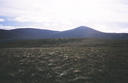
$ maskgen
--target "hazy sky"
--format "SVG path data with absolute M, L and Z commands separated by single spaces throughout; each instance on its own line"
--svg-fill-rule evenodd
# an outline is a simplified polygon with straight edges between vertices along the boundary
M 88 26 L 101 31 L 108 32 L 128 32 L 128 0 L 0 0 L 0 29 L 5 29 L 24 28 L 29 28 L 27 27 L 33 28 L 37 28 L 55 30 L 66 30 L 78 27 L 79 26 Z

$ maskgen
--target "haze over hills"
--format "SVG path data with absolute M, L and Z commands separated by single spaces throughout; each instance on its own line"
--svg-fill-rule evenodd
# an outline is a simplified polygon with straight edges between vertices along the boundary
M 38 39 L 54 38 L 112 38 L 116 39 L 114 38 L 121 39 L 128 39 L 128 34 L 126 33 L 107 33 L 101 32 L 85 26 L 81 26 L 79 27 L 78 27 L 74 29 L 63 31 L 58 31 L 46 30 L 42 29 L 26 28 L 21 29 L 5 30 L 0 30 L 0 41 L 18 40 Z

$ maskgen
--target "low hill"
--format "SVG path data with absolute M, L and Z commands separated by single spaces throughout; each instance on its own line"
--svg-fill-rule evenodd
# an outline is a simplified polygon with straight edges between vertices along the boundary
M 0 30 L 0 42 L 4 41 L 4 42 L 6 41 L 19 40 L 23 40 L 38 39 L 47 39 L 62 38 L 100 38 L 109 39 L 107 38 L 111 39 L 110 38 L 114 39 L 112 38 L 117 39 L 128 39 L 128 34 L 126 33 L 106 33 L 95 30 L 89 27 L 83 26 L 79 26 L 81 27 L 78 27 L 74 29 L 63 31 L 55 31 L 49 30 L 39 29 L 27 28 L 21 29 L 5 30 Z

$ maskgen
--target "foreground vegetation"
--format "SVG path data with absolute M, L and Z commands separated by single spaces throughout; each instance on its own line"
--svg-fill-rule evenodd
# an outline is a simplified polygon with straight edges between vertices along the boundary
M 42 40 L 30 40 L 18 41 L 12 42 L 0 43 L 0 83 L 127 83 L 128 81 L 128 44 L 128 40 L 113 40 L 107 39 L 109 40 L 101 39 L 46 39 Z

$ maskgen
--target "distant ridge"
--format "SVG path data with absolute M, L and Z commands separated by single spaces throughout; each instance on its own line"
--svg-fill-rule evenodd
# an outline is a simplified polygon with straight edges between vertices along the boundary
M 36 39 L 40 39 L 55 38 L 104 38 L 108 39 L 106 38 L 122 39 L 128 39 L 128 34 L 126 33 L 106 33 L 98 31 L 89 27 L 83 26 L 79 26 L 81 27 L 78 27 L 74 29 L 63 31 L 56 31 L 41 29 L 28 28 L 24 28 L 9 30 L 4 30 L 0 29 L 0 41 L 4 41 L 19 40 L 23 40 Z
M 79 26 L 81 27 L 78 27 L 74 29 L 69 30 L 61 32 L 56 34 L 56 37 L 63 38 L 68 38 L 66 37 L 71 38 L 79 38 L 92 37 L 96 37 L 97 35 L 97 38 L 99 34 L 99 36 L 104 33 L 101 32 L 85 26 Z

